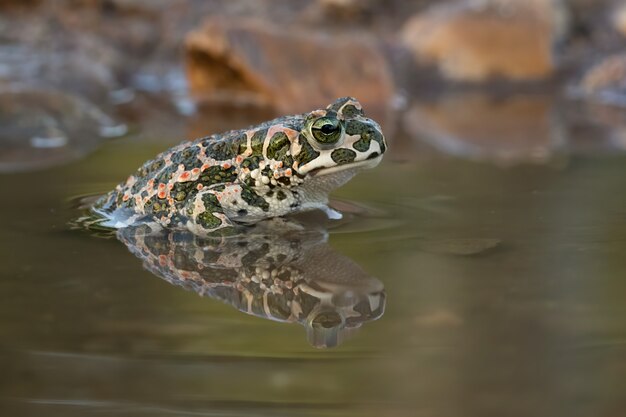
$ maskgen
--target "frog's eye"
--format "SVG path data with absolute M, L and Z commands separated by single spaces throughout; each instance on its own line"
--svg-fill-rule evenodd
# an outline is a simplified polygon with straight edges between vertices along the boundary
M 341 137 L 343 132 L 343 127 L 341 123 L 337 118 L 331 117 L 321 117 L 314 122 L 311 127 L 311 132 L 315 140 L 322 145 L 333 145 L 337 143 Z

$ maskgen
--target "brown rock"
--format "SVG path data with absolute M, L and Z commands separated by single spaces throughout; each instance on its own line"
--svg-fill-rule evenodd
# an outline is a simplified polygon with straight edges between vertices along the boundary
M 477 93 L 443 97 L 432 103 L 417 103 L 404 115 L 404 127 L 414 138 L 426 142 L 440 151 L 460 157 L 479 160 L 485 160 L 507 165 L 523 162 L 545 162 L 550 158 L 556 149 L 563 145 L 564 140 L 560 126 L 556 123 L 552 108 L 552 99 L 541 96 L 514 96 L 503 99 L 496 99 Z
M 404 28 L 402 36 L 405 43 L 413 52 L 418 61 L 434 63 L 445 78 L 461 81 L 484 81 L 493 77 L 500 77 L 510 80 L 532 80 L 543 79 L 551 75 L 555 68 L 553 53 L 553 43 L 564 35 L 566 26 L 566 14 L 561 4 L 555 0 L 464 0 L 459 2 L 439 4 L 410 19 Z
M 222 21 L 210 20 L 200 29 L 189 34 L 185 42 L 188 80 L 192 94 L 202 99 L 255 103 L 268 106 L 282 113 L 302 112 L 324 105 L 337 97 L 349 95 L 357 97 L 369 113 L 385 109 L 395 91 L 386 60 L 374 44 L 364 39 L 316 34 L 296 31 L 254 20 Z

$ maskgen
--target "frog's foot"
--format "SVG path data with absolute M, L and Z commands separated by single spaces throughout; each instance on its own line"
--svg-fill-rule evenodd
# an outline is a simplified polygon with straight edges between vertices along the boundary
M 214 189 L 208 189 L 198 193 L 185 205 L 183 213 L 187 219 L 186 226 L 191 232 L 199 236 L 208 236 L 217 231 L 221 231 L 227 228 L 233 228 L 233 224 L 226 215 L 222 206 L 219 201 L 222 197 L 221 192 Z
M 340 212 L 331 208 L 331 207 L 325 205 L 320 207 L 320 211 L 321 210 L 325 213 L 329 220 L 340 220 L 343 218 L 343 214 Z

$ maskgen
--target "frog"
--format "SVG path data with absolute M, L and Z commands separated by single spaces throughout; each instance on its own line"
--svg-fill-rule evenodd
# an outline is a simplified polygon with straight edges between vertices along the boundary
M 298 115 L 284 116 L 244 129 L 230 131 L 184 142 L 165 151 L 145 163 L 133 174 L 95 202 L 91 210 L 104 221 L 100 224 L 114 229 L 147 224 L 156 229 L 186 229 L 199 236 L 208 236 L 265 220 L 305 211 L 320 209 L 332 214 L 328 207 L 329 193 L 344 184 L 360 171 L 377 166 L 388 148 L 380 124 L 366 116 L 360 102 L 354 97 L 344 97 L 336 100 L 325 108 Z

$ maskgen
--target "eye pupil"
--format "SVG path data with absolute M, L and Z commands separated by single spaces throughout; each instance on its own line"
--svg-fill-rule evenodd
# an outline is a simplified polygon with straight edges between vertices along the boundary
M 334 132 L 336 130 L 336 126 L 332 124 L 326 124 L 322 126 L 320 130 L 325 134 L 330 134 Z

